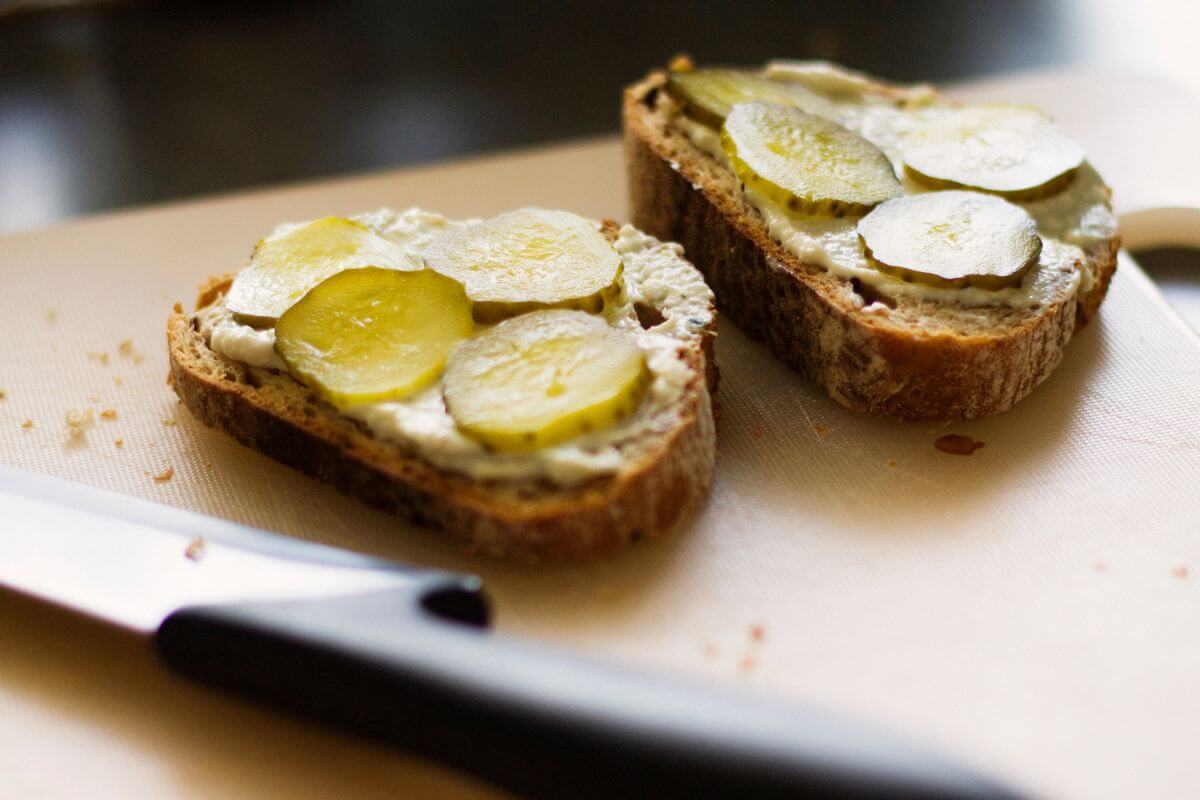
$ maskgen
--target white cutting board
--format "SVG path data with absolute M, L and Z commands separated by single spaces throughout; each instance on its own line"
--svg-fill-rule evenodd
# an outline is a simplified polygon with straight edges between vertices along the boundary
M 0 389 L 0 461 L 268 528 L 410 561 L 482 573 L 497 604 L 499 630 L 547 639 L 606 658 L 845 708 L 932 742 L 1038 795 L 1067 798 L 1200 796 L 1200 690 L 1200 341 L 1178 320 L 1134 263 L 1123 259 L 1106 306 L 1071 345 L 1059 371 L 1013 411 L 987 420 L 941 428 L 860 417 L 844 411 L 723 323 L 719 340 L 722 415 L 714 496 L 696 524 L 669 541 L 641 545 L 612 562 L 590 567 L 535 569 L 471 560 L 428 533 L 414 531 L 201 427 L 181 409 L 164 383 L 163 325 L 173 300 L 189 301 L 202 277 L 237 266 L 255 240 L 279 221 L 416 203 L 454 215 L 489 214 L 531 203 L 621 218 L 626 207 L 619 144 L 609 139 L 453 164 L 126 212 L 0 239 Z M 212 694 L 160 671 L 144 643 L 33 603 L 0 596 L 0 797 L 290 798 L 472 795 L 483 790 L 427 764 Z M 1161 205 L 1200 209 L 1200 104 L 1168 86 L 1128 76 L 1036 75 L 960 90 L 961 95 L 1039 103 L 1085 142 L 1129 219 L 1128 240 L 1200 244 L 1196 212 L 1151 210 Z M 67 408 L 116 409 L 116 421 L 99 420 L 82 443 L 68 444 L 63 416 Z M 951 430 L 987 443 L 970 458 L 939 453 L 932 441 Z M 126 338 L 142 360 L 117 351 Z M 152 479 L 170 465 L 172 480 Z

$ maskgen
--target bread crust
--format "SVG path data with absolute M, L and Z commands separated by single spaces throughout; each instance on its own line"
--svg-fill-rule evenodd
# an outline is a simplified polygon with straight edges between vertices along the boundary
M 820 385 L 838 402 L 855 411 L 918 420 L 945 421 L 974 418 L 1005 411 L 1054 371 L 1073 332 L 1095 313 L 1105 295 L 1116 265 L 1117 240 L 1106 242 L 1087 254 L 1094 263 L 1096 279 L 1090 290 L 1030 312 L 996 312 L 997 323 L 986 330 L 955 330 L 951 323 L 927 326 L 900 324 L 864 312 L 846 301 L 845 281 L 795 257 L 770 236 L 763 221 L 728 184 L 714 178 L 711 159 L 682 136 L 669 130 L 654 105 L 666 75 L 658 72 L 625 91 L 623 106 L 624 141 L 633 224 L 657 238 L 680 242 L 717 296 L 718 307 L 751 337 L 763 342 L 780 361 Z
M 715 456 L 714 402 L 717 375 L 712 349 L 716 318 L 685 354 L 692 377 L 683 394 L 677 423 L 637 450 L 635 459 L 619 472 L 569 489 L 535 481 L 482 481 L 439 469 L 416 453 L 373 435 L 365 425 L 343 414 L 287 374 L 237 363 L 211 350 L 191 315 L 175 313 L 167 321 L 171 386 L 197 419 L 270 457 L 333 486 L 373 506 L 396 513 L 411 522 L 446 533 L 473 552 L 530 562 L 587 560 L 608 557 L 637 540 L 667 535 L 690 519 L 707 498 Z M 211 279 L 202 287 L 197 309 L 213 303 L 228 286 L 228 277 Z

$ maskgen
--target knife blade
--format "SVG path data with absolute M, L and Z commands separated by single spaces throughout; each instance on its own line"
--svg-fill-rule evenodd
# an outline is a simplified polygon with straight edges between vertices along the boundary
M 150 635 L 167 665 L 198 680 L 398 746 L 529 797 L 623 797 L 1014 798 L 1020 796 L 997 781 L 911 741 L 841 714 L 591 662 L 550 648 L 488 634 L 489 609 L 478 577 L 424 570 L 286 537 L 61 480 L 0 466 L 0 585 Z

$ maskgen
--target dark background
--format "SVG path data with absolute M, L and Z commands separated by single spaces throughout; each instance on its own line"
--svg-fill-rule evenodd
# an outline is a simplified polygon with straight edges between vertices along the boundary
M 452 157 L 472 153 L 617 132 L 620 88 L 683 50 L 702 62 L 759 63 L 771 57 L 825 58 L 897 80 L 953 81 L 995 73 L 1051 67 L 1098 66 L 1158 73 L 1200 91 L 1197 0 L 1044 0 L 1040 2 L 977 0 L 766 2 L 493 2 L 360 0 L 340 3 L 0 0 L 0 233 L 118 207 Z M 1140 255 L 1174 304 L 1200 328 L 1200 255 L 1185 250 Z
M 1095 36 L 1079 23 L 1079 3 L 1065 2 L 712 2 L 478 3 L 432 0 L 421 2 L 137 2 L 54 5 L 0 2 L 0 231 L 41 225 L 63 217 L 116 207 L 351 171 L 360 171 L 617 130 L 619 88 L 684 49 L 703 62 L 760 62 L 772 56 L 828 58 L 895 79 L 948 80 L 1002 71 L 1078 62 L 1093 48 Z

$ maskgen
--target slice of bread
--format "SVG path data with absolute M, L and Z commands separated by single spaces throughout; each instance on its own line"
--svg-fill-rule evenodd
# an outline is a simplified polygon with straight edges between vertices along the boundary
M 885 296 L 856 280 L 848 280 L 798 258 L 772 237 L 760 212 L 745 199 L 735 174 L 691 141 L 675 120 L 673 105 L 664 88 L 666 75 L 658 71 L 624 92 L 623 124 L 633 224 L 654 236 L 681 243 L 717 296 L 718 308 L 750 336 L 763 342 L 783 363 L 824 387 L 835 400 L 854 411 L 918 420 L 946 421 L 973 418 L 1004 411 L 1029 393 L 1055 369 L 1073 332 L 1098 310 L 1116 266 L 1117 238 L 1103 240 L 1084 249 L 1093 278 L 1089 288 L 1067 293 L 1035 309 L 963 305 L 902 296 Z M 867 310 L 878 301 L 888 306 L 886 315 Z
M 282 371 L 247 365 L 220 355 L 209 346 L 194 314 L 172 313 L 167 325 L 171 385 L 192 413 L 204 423 L 269 456 L 373 505 L 449 535 L 473 551 L 525 561 L 581 560 L 608 556 L 637 540 L 667 534 L 690 518 L 708 495 L 715 453 L 714 402 L 717 376 L 712 350 L 716 312 L 681 353 L 690 375 L 668 428 L 657 428 L 624 445 L 622 466 L 615 472 L 565 487 L 542 480 L 480 480 L 436 467 L 418 451 L 377 436 L 367 426 L 316 397 L 313 391 Z M 213 278 L 201 289 L 197 310 L 221 301 L 233 276 Z M 638 312 L 647 328 L 659 321 L 661 309 L 650 305 Z M 611 241 L 618 235 L 616 223 L 604 222 L 603 231 Z

